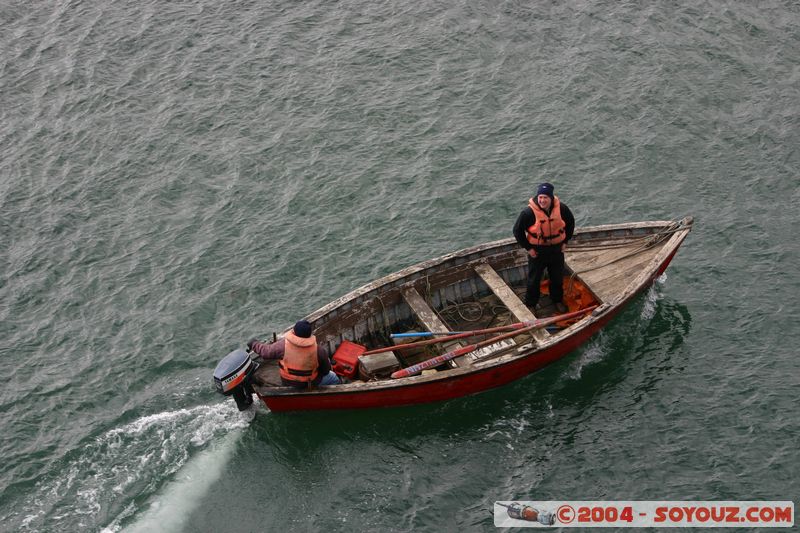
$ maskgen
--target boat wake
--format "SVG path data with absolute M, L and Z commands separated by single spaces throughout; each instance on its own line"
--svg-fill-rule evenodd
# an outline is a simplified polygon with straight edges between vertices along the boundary
M 153 500 L 149 507 L 143 510 L 143 514 L 130 525 L 124 528 L 124 532 L 181 531 L 186 520 L 199 503 L 200 499 L 220 476 L 235 449 L 242 429 L 237 429 L 227 434 L 218 442 L 214 442 L 206 449 L 190 460 Z M 113 532 L 121 530 L 119 524 L 138 511 L 132 502 L 103 532 Z
M 606 357 L 608 352 L 604 341 L 605 333 L 601 332 L 585 346 L 580 355 L 576 360 L 572 361 L 568 368 L 564 372 L 563 377 L 572 380 L 580 380 L 584 368 L 594 363 L 602 360 Z
M 19 525 L 22 530 L 60 529 L 71 530 L 86 528 L 107 531 L 120 531 L 126 522 L 134 521 L 132 530 L 176 530 L 191 511 L 191 501 L 196 500 L 218 476 L 239 439 L 239 435 L 254 417 L 254 410 L 239 413 L 231 401 L 212 405 L 204 405 L 147 415 L 123 426 L 111 429 L 87 444 L 56 473 L 37 482 L 34 497 L 27 498 L 16 516 L 22 517 Z M 143 512 L 141 519 L 135 520 L 135 516 Z M 163 491 L 164 482 L 172 478 Z M 147 500 L 155 500 L 148 507 Z
M 606 331 L 601 331 L 584 346 L 579 357 L 571 363 L 564 373 L 562 377 L 573 380 L 581 379 L 583 369 L 606 358 L 611 351 L 609 335 Z M 659 302 L 663 298 L 662 289 L 667 279 L 667 274 L 663 273 L 646 292 L 640 314 L 639 326 L 643 326 L 650 322 L 655 317 Z
M 651 320 L 655 316 L 658 302 L 662 297 L 661 290 L 667 280 L 667 275 L 666 272 L 655 280 L 655 282 L 647 291 L 643 308 L 642 307 L 641 318 L 646 321 Z

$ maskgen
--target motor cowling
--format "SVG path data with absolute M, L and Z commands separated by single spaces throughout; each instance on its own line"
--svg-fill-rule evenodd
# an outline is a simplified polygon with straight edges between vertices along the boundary
M 253 402 L 252 396 L 254 392 L 251 381 L 253 375 L 259 366 L 257 362 L 253 361 L 245 350 L 237 349 L 225 356 L 218 364 L 213 375 L 216 391 L 226 396 L 233 396 L 237 406 L 240 411 L 247 409 Z

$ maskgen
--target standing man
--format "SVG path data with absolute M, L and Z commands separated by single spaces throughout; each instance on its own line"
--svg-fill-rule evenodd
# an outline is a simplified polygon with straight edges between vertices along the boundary
M 303 389 L 313 386 L 335 385 L 341 383 L 338 377 L 332 370 L 327 352 L 316 342 L 312 326 L 308 321 L 300 320 L 294 325 L 293 329 L 287 332 L 283 338 L 274 343 L 264 343 L 252 338 L 247 345 L 249 350 L 257 354 L 263 359 L 279 359 L 281 381 L 285 385 Z
M 575 223 L 573 214 L 565 204 L 561 203 L 558 197 L 554 195 L 554 186 L 549 183 L 543 183 L 538 186 L 536 195 L 529 199 L 527 207 L 522 210 L 513 228 L 513 233 L 519 245 L 528 251 L 528 278 L 525 305 L 534 309 L 539 302 L 540 292 L 540 284 L 544 270 L 547 269 L 550 282 L 550 297 L 558 313 L 566 313 L 567 309 L 563 302 L 564 251 L 566 244 L 573 235 Z

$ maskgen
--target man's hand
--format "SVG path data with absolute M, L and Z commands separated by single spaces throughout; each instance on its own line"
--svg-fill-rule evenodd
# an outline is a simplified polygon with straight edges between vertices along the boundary
M 534 248 L 532 248 L 528 250 L 528 255 L 532 258 L 536 258 L 537 256 L 536 252 Z

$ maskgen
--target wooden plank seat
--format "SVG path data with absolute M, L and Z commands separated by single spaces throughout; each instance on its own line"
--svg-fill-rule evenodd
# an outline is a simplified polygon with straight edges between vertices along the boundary
M 475 270 L 492 291 L 509 310 L 516 319 L 521 322 L 526 321 L 531 321 L 537 318 L 525 304 L 520 299 L 513 290 L 487 262 L 476 266 Z M 549 335 L 548 331 L 541 329 L 530 331 L 530 334 L 536 341 L 541 342 L 545 341 Z
M 437 332 L 452 331 L 443 322 L 414 287 L 408 287 L 401 291 L 402 296 L 422 325 L 431 332 Z M 460 341 L 451 341 L 453 342 L 443 343 L 443 346 L 447 352 L 466 345 Z M 463 356 L 449 361 L 453 368 L 467 364 Z

